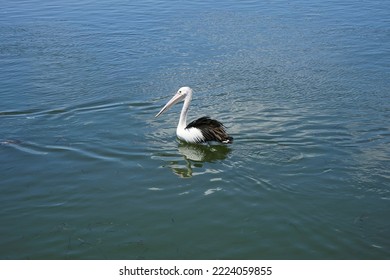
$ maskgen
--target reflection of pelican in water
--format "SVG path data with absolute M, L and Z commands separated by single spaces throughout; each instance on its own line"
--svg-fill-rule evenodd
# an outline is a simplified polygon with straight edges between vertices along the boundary
M 198 162 L 212 162 L 225 159 L 228 154 L 231 150 L 228 146 L 224 145 L 206 145 L 208 144 L 201 145 L 191 144 L 183 142 L 180 142 L 178 148 L 179 151 L 186 159 Z
M 202 167 L 204 162 L 213 162 L 225 159 L 231 151 L 229 147 L 225 145 L 207 145 L 191 144 L 180 141 L 178 148 L 179 153 L 183 156 L 185 161 L 185 165 L 179 166 L 177 162 L 171 162 L 170 166 L 174 173 L 184 178 L 193 177 L 193 167 L 197 168 Z

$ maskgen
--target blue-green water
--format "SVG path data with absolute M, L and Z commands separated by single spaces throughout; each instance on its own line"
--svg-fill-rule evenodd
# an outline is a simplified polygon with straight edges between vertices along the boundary
M 43 1 L 3 1 L 0 15 L 0 259 L 390 259 L 390 1 L 160 1 Z M 189 120 L 208 114 L 223 122 L 236 141 L 227 147 L 180 144 L 174 136 L 181 106 L 177 106 L 157 119 L 153 117 L 180 86 L 189 85 L 195 90 Z

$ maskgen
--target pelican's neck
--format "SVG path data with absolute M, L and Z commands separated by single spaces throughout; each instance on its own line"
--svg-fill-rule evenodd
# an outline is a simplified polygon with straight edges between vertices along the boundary
M 179 122 L 177 129 L 185 129 L 187 125 L 187 116 L 191 99 L 192 99 L 192 92 L 189 92 L 184 100 L 184 103 L 181 112 Z

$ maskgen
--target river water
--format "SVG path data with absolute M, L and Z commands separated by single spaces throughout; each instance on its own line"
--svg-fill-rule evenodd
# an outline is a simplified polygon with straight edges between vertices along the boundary
M 5 1 L 0 12 L 0 259 L 390 259 L 390 67 L 390 10 L 388 1 L 177 1 L 150 0 L 146 1 L 46 1 Z M 190 145 L 177 141 L 175 134 L 180 108 L 179 104 L 156 120 L 154 116 L 181 85 L 195 89 L 188 120 L 207 115 L 223 122 L 235 140 L 232 145 Z

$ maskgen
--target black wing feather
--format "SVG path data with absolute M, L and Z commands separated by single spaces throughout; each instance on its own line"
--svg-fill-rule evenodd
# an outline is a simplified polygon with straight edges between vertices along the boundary
M 223 124 L 222 123 L 207 116 L 205 116 L 191 122 L 187 125 L 186 129 L 192 128 L 193 127 L 201 130 L 205 138 L 205 141 L 216 141 L 224 143 L 232 143 L 233 139 L 233 138 L 228 135 Z

